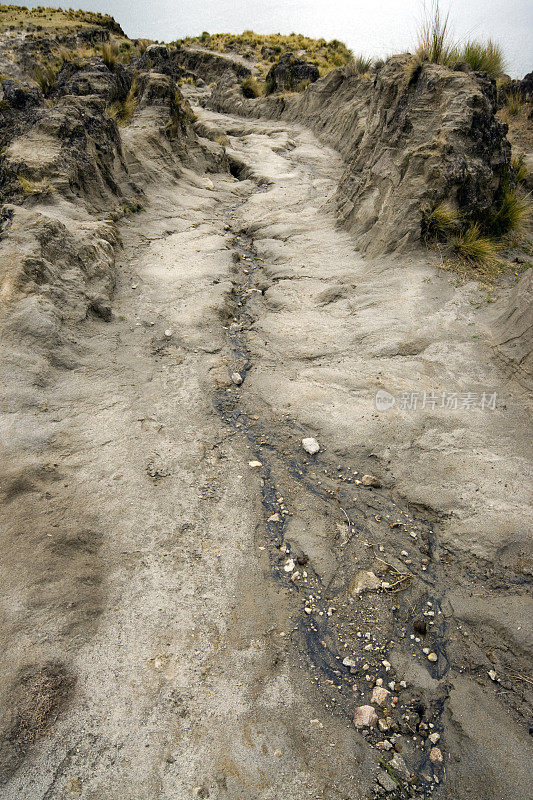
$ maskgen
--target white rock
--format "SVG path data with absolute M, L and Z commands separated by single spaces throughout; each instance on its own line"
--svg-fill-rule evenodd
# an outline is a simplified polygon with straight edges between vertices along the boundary
M 369 486 L 378 488 L 382 486 L 380 479 L 372 475 L 367 474 L 362 476 L 361 481 L 364 486 Z
M 294 560 L 291 558 L 286 561 L 284 567 L 284 571 L 287 572 L 291 572 L 294 570 L 295 564 Z
M 377 714 L 372 706 L 368 705 L 364 705 L 356 708 L 353 719 L 354 725 L 359 728 L 375 726 L 378 720 Z
M 408 778 L 410 774 L 406 764 L 402 756 L 397 753 L 396 752 L 394 756 L 389 763 L 392 768 L 397 770 L 403 774 Z
M 379 686 L 375 686 L 372 693 L 371 702 L 376 703 L 381 706 L 385 703 L 387 699 L 390 694 L 389 690 L 388 690 L 383 687 Z
M 381 582 L 377 576 L 371 571 L 360 571 L 351 582 L 349 590 L 352 594 L 359 594 L 365 590 L 370 591 L 381 588 Z
M 356 666 L 356 662 L 352 659 L 348 657 L 345 657 L 342 662 L 344 666 L 350 667 L 354 667 Z
M 442 753 L 440 749 L 436 747 L 433 747 L 430 752 L 429 757 L 431 762 L 434 763 L 442 763 L 443 759 L 443 757 Z
M 431 734 L 430 734 L 428 738 L 434 744 L 435 744 L 439 741 L 440 737 L 440 734 L 436 732 L 435 732 Z
M 311 437 L 302 439 L 302 445 L 305 451 L 309 453 L 309 454 L 313 454 L 317 453 L 320 449 L 319 442 L 318 444 L 317 440 Z
M 492 669 L 488 671 L 488 674 L 492 681 L 497 681 L 497 674 L 495 670 Z
M 262 466 L 262 462 L 255 460 L 248 462 L 250 467 L 253 468 L 258 468 Z
M 172 330 L 170 329 L 168 329 L 164 331 L 165 338 L 166 336 L 167 338 L 172 336 Z
M 231 379 L 233 383 L 237 385 L 241 385 L 243 381 L 242 377 L 241 376 L 238 372 L 233 372 L 231 376 Z
M 438 655 L 433 652 L 427 656 L 428 660 L 432 662 L 436 662 L 438 659 Z

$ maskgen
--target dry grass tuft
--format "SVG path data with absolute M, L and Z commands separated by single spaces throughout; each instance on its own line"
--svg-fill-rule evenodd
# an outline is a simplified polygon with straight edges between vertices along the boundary
M 242 92 L 245 98 L 256 98 L 266 94 L 266 84 L 257 80 L 255 77 L 249 76 L 242 81 L 241 86 Z
M 114 119 L 119 126 L 127 126 L 131 121 L 139 100 L 139 84 L 137 74 L 134 74 L 130 88 L 126 97 L 121 101 L 117 101 L 108 107 L 107 111 L 108 115 Z
M 17 177 L 25 196 L 39 197 L 42 198 L 49 196 L 55 191 L 55 188 L 48 179 L 44 178 L 39 181 L 35 181 L 28 179 L 21 175 L 18 175 Z
M 461 216 L 459 212 L 451 203 L 446 202 L 442 202 L 430 210 L 424 211 L 422 215 L 422 226 L 423 236 L 426 241 L 434 239 L 442 241 L 448 238 L 459 229 L 461 222 Z
M 455 51 L 456 60 L 466 62 L 473 70 L 485 72 L 496 78 L 504 74 L 506 67 L 506 63 L 501 46 L 490 39 L 486 42 L 471 40 L 467 41 L 464 45 Z
M 495 241 L 487 236 L 483 236 L 478 222 L 471 226 L 460 236 L 455 239 L 453 243 L 453 247 L 455 252 L 459 258 L 473 265 L 490 266 L 498 264 L 501 260 L 498 255 Z

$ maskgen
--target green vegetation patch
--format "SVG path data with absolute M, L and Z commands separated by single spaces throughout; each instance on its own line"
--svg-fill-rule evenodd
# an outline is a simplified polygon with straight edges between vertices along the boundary
M 102 26 L 119 35 L 125 36 L 119 24 L 109 15 L 100 13 L 69 9 L 65 10 L 40 6 L 32 9 L 22 6 L 0 4 L 0 30 L 13 27 L 20 28 L 55 30 L 93 26 Z
M 314 39 L 294 33 L 289 35 L 273 34 L 257 34 L 252 31 L 245 31 L 241 34 L 211 34 L 204 32 L 200 37 L 188 37 L 177 41 L 172 44 L 187 46 L 198 45 L 215 52 L 236 54 L 255 62 L 263 77 L 277 60 L 282 53 L 292 53 L 298 58 L 316 63 L 322 76 L 334 69 L 347 65 L 353 58 L 351 51 L 342 42 L 335 40 L 328 42 L 324 39 Z

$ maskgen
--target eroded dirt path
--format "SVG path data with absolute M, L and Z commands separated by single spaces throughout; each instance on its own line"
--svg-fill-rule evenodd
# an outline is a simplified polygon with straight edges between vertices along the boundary
M 123 228 L 124 249 L 111 322 L 88 322 L 79 345 L 79 361 L 51 391 L 47 406 L 30 426 L 61 472 L 48 497 L 36 500 L 35 519 L 49 518 L 57 569 L 64 569 L 61 597 L 43 598 L 42 649 L 62 653 L 77 679 L 72 703 L 3 789 L 6 800 L 79 796 L 96 800 L 184 800 L 190 797 L 274 800 L 354 799 L 372 797 L 381 758 L 350 721 L 356 706 L 368 703 L 377 680 L 390 694 L 379 713 L 383 724 L 367 740 L 398 744 L 397 775 L 416 782 L 422 796 L 443 795 L 444 765 L 429 760 L 428 734 L 443 732 L 445 702 L 450 702 L 450 664 L 465 656 L 443 612 L 448 580 L 435 537 L 437 487 L 422 481 L 418 498 L 405 473 L 409 455 L 398 462 L 395 493 L 382 426 L 370 405 L 368 388 L 381 384 L 382 371 L 361 352 L 370 342 L 390 380 L 406 374 L 395 364 L 432 347 L 425 364 L 443 360 L 452 375 L 454 342 L 434 343 L 427 330 L 413 335 L 412 320 L 423 302 L 429 327 L 451 318 L 455 298 L 447 278 L 429 287 L 418 263 L 371 275 L 347 235 L 337 230 L 330 202 L 341 168 L 338 156 L 302 129 L 202 112 L 203 124 L 226 136 L 235 176 L 184 174 L 174 196 L 154 197 L 149 209 Z M 478 797 L 489 797 L 495 779 L 507 798 L 524 796 L 527 743 L 507 706 L 499 716 L 515 765 L 501 773 L 498 754 L 489 753 L 494 772 L 488 772 L 483 752 L 465 770 Z M 470 703 L 476 705 L 481 730 L 496 702 L 491 686 L 455 683 L 451 714 L 457 730 L 466 724 Z M 357 598 L 351 584 L 359 569 L 377 572 L 382 590 Z M 73 518 L 90 536 L 55 537 L 56 520 Z M 357 481 L 374 467 L 384 476 L 385 489 L 364 489 Z M 456 568 L 466 584 L 479 582 L 481 568 L 472 560 Z M 317 434 L 323 450 L 315 460 L 302 451 L 300 439 Z M 428 382 L 444 377 L 415 358 L 412 367 Z M 500 612 L 523 616 L 521 579 L 517 574 L 513 609 Z M 461 361 L 474 364 L 478 343 L 465 339 Z M 383 309 L 396 294 L 394 317 L 376 316 L 376 292 Z M 454 441 L 468 434 L 436 428 L 427 435 Z M 485 654 L 466 664 L 486 676 Z M 413 619 L 426 623 L 428 634 L 414 638 Z M 477 381 L 490 388 L 490 375 L 472 366 Z M 402 493 L 419 500 L 418 511 L 402 502 Z M 464 743 L 451 735 L 442 752 Z M 490 457 L 478 463 L 489 470 Z

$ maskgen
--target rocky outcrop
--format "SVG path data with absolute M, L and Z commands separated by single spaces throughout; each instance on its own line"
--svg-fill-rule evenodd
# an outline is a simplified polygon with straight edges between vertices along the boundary
M 226 56 L 199 49 L 187 49 L 179 47 L 172 50 L 170 56 L 171 62 L 182 67 L 199 76 L 207 82 L 225 83 L 226 81 L 241 80 L 250 76 L 252 72 L 248 67 Z
M 524 76 L 524 78 L 520 80 L 507 78 L 500 88 L 498 94 L 499 107 L 502 107 L 506 103 L 507 99 L 510 95 L 519 95 L 524 102 L 533 103 L 533 71 Z
M 321 76 L 316 65 L 297 58 L 291 53 L 285 53 L 280 56 L 278 63 L 272 66 L 266 77 L 267 91 L 271 93 L 278 91 L 292 91 L 305 84 L 315 82 Z
M 97 95 L 107 103 L 111 103 L 124 98 L 129 90 L 132 78 L 132 71 L 118 62 L 112 71 L 100 59 L 95 59 L 82 66 L 72 61 L 65 61 L 58 74 L 55 87 L 52 96 L 72 95 L 81 96 Z
M 210 103 L 215 110 L 232 110 L 244 115 L 288 119 L 308 125 L 325 142 L 339 151 L 346 162 L 346 169 L 338 189 L 336 201 L 340 221 L 356 236 L 359 248 L 375 254 L 389 252 L 411 246 L 420 240 L 423 212 L 444 200 L 454 203 L 466 218 L 475 218 L 486 211 L 496 198 L 510 161 L 510 147 L 505 137 L 506 127 L 495 118 L 495 88 L 492 81 L 469 71 L 454 70 L 434 64 L 415 66 L 411 55 L 391 57 L 371 79 L 351 74 L 346 69 L 336 70 L 311 85 L 298 96 L 245 100 L 235 86 L 222 86 Z

